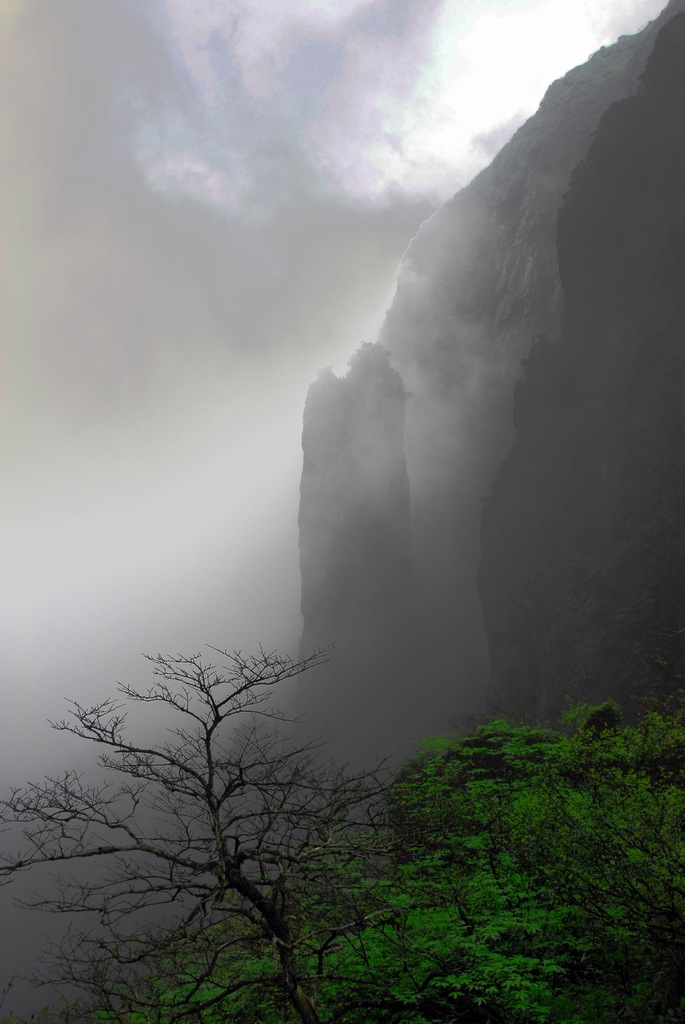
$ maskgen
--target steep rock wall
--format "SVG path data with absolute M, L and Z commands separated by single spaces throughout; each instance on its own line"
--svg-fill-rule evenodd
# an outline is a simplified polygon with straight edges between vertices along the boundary
M 351 677 L 365 709 L 376 700 L 378 722 L 385 702 L 387 736 L 440 730 L 462 712 L 482 712 L 489 680 L 489 658 L 476 579 L 480 550 L 481 504 L 514 437 L 512 414 L 514 388 L 535 337 L 545 336 L 554 344 L 559 338 L 562 297 L 556 246 L 556 218 L 574 168 L 583 158 L 602 114 L 613 102 L 633 94 L 660 27 L 685 6 L 685 0 L 672 0 L 662 15 L 638 34 L 602 50 L 549 88 L 536 115 L 523 125 L 490 166 L 424 224 L 407 251 L 399 269 L 396 294 L 379 337 L 410 394 L 406 409 L 405 446 L 411 497 L 411 574 L 404 563 L 409 546 L 402 546 L 401 571 L 394 584 L 400 592 L 411 575 L 413 614 L 411 630 L 374 628 L 389 618 L 373 579 L 388 578 L 386 548 L 360 542 L 337 516 L 333 465 L 339 460 L 335 383 L 324 379 L 318 399 L 317 428 L 308 430 L 311 446 L 302 490 L 301 531 L 305 647 L 351 633 L 350 603 L 366 642 L 336 655 L 338 677 L 327 693 L 343 715 Z M 331 561 L 334 548 L 354 565 L 354 582 Z M 353 443 L 359 458 L 366 444 L 358 433 Z M 391 665 L 387 651 L 395 645 L 399 655 Z
M 329 738 L 329 753 L 362 766 L 401 747 L 435 724 L 426 717 L 431 701 L 417 708 L 412 660 L 416 649 L 414 595 L 411 561 L 409 488 L 404 449 L 404 425 L 407 396 L 401 377 L 391 366 L 388 352 L 377 344 L 364 344 L 351 359 L 349 372 L 339 379 L 327 368 L 310 387 L 305 406 L 302 441 L 304 458 L 300 510 L 300 558 L 302 577 L 303 655 L 321 646 L 334 645 L 331 663 L 315 678 L 303 677 L 299 686 L 299 709 L 314 736 Z
M 380 334 L 413 397 L 407 409 L 406 448 L 412 500 L 412 536 L 417 596 L 425 664 L 435 666 L 432 676 L 451 689 L 452 707 L 474 706 L 476 693 L 484 694 L 490 672 L 476 583 L 478 565 L 481 499 L 488 493 L 497 467 L 513 441 L 512 396 L 521 365 L 537 335 L 558 340 L 562 298 L 556 249 L 556 217 L 573 169 L 584 157 L 601 115 L 611 103 L 634 92 L 660 26 L 685 5 L 681 0 L 674 0 L 662 15 L 639 34 L 605 48 L 549 88 L 537 113 L 525 123 L 488 168 L 423 225 L 400 266 L 396 295 Z
M 340 379 L 327 368 L 310 387 L 305 406 L 302 441 L 304 455 L 299 522 L 304 630 L 302 644 L 304 653 L 318 645 L 365 642 L 370 629 L 381 642 L 409 629 L 413 612 L 410 545 L 409 487 L 404 450 L 404 429 L 406 394 L 400 375 L 391 367 L 387 352 L 378 345 L 366 344 L 352 357 L 348 374 Z
M 560 346 L 537 345 L 515 394 L 516 440 L 484 508 L 480 584 L 493 670 L 493 702 L 546 717 L 557 712 L 567 696 L 592 700 L 613 696 L 623 700 L 653 684 L 674 688 L 681 679 L 685 617 L 685 119 L 685 13 L 661 29 L 637 95 L 613 105 L 603 117 L 585 162 L 577 170 L 557 223 L 559 263 L 565 300 Z

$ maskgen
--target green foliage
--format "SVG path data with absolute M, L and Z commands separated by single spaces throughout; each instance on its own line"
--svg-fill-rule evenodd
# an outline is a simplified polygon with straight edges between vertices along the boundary
M 685 976 L 685 775 L 685 729 L 682 717 L 649 712 L 638 725 L 621 728 L 616 706 L 609 702 L 594 708 L 578 706 L 568 718 L 566 732 L 513 726 L 501 720 L 490 721 L 470 737 L 427 743 L 397 777 L 388 800 L 388 814 L 395 850 L 383 894 L 395 911 L 380 927 L 368 928 L 346 945 L 343 955 L 348 971 L 355 960 L 367 1003 L 343 1018 L 355 1024 L 441 1021 L 564 1022 L 568 1024 L 655 1020 L 669 1009 L 676 1011 L 685 993 L 680 979 Z
M 340 862 L 334 900 L 325 890 L 312 891 L 302 903 L 302 914 L 325 922 L 333 936 L 336 916 L 342 926 L 321 967 L 313 941 L 308 959 L 304 950 L 302 977 L 316 994 L 316 1014 L 326 1024 L 590 1024 L 636 1023 L 685 1020 L 685 765 L 685 715 L 682 709 L 645 712 L 637 724 L 622 726 L 616 705 L 572 708 L 560 730 L 514 726 L 501 719 L 490 721 L 465 738 L 443 737 L 427 740 L 394 778 L 387 795 L 387 857 L 370 868 L 366 862 Z M 296 1019 L 277 984 L 246 985 L 218 1010 L 204 1009 L 197 1018 L 208 1024 L 286 1024 Z M 231 980 L 267 978 L 275 951 L 267 941 L 237 954 L 228 942 L 222 969 Z M 163 1010 L 177 1002 L 172 992 L 160 990 L 158 1021 L 174 1019 Z M 205 1006 L 211 993 L 203 989 L 198 994 Z

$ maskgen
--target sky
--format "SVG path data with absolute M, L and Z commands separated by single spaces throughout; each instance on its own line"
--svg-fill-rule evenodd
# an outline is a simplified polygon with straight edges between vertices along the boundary
M 0 726 L 0 744 L 18 781 L 57 751 L 45 720 L 60 713 L 64 696 L 109 692 L 115 680 L 145 671 L 140 652 L 196 652 L 205 644 L 250 651 L 257 643 L 296 651 L 300 630 L 297 531 L 301 417 L 307 385 L 325 364 L 340 372 L 361 340 L 373 340 L 393 293 L 397 264 L 420 223 L 485 165 L 538 104 L 549 82 L 622 33 L 636 31 L 665 5 L 656 0 L 218 0 L 0 0 L 0 343 L 2 351 L 2 682 L 7 698 Z
M 248 652 L 259 644 L 296 653 L 301 629 L 297 537 L 301 419 L 307 385 L 326 364 L 341 372 L 361 340 L 373 340 L 391 299 L 399 260 L 422 221 L 481 169 L 537 106 L 550 82 L 623 33 L 636 31 L 664 7 L 664 0 L 159 0 L 0 0 L 0 479 L 0 683 L 3 693 L 0 739 L 3 783 L 19 783 L 65 761 L 64 736 L 51 732 L 46 720 L 63 715 L 65 697 L 107 696 L 119 678 L 134 683 L 146 679 L 142 652 L 196 653 L 206 644 Z M 21 967 L 29 931 L 7 926 L 15 967 Z

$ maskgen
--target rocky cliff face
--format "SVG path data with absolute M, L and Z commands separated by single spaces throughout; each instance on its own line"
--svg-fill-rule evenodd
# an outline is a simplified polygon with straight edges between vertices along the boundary
M 380 336 L 413 397 L 407 411 L 406 444 L 412 503 L 412 532 L 418 607 L 421 612 L 425 651 L 439 669 L 448 666 L 453 706 L 473 704 L 473 691 L 484 692 L 489 675 L 488 656 L 476 584 L 479 550 L 481 499 L 488 493 L 497 468 L 513 441 L 512 398 L 521 365 L 537 335 L 558 340 L 562 300 L 556 246 L 556 217 L 574 168 L 584 158 L 601 115 L 611 103 L 634 93 L 660 26 L 685 5 L 677 0 L 644 31 L 602 50 L 549 88 L 538 111 L 511 139 L 490 166 L 424 224 L 405 256 L 399 272 L 397 291 Z
M 662 15 L 641 33 L 602 50 L 550 87 L 537 113 L 518 131 L 492 164 L 423 225 L 400 266 L 396 294 L 379 337 L 411 396 L 406 412 L 405 445 L 411 497 L 411 538 L 415 611 L 411 656 L 392 677 L 410 692 L 418 672 L 423 680 L 422 700 L 432 703 L 432 716 L 417 721 L 416 730 L 442 728 L 457 710 L 481 711 L 489 678 L 488 652 L 476 582 L 480 550 L 481 504 L 514 437 L 512 394 L 535 337 L 546 337 L 555 344 L 560 336 L 562 292 L 556 242 L 557 215 L 575 167 L 584 159 L 601 116 L 611 104 L 634 94 L 660 28 L 685 7 L 685 0 L 672 0 Z M 345 593 L 339 575 L 314 557 L 302 559 L 305 638 L 321 607 L 339 610 L 335 593 Z M 328 492 L 313 485 L 313 462 L 309 482 L 302 492 L 301 537 L 315 537 L 319 517 L 328 524 L 311 548 L 320 552 L 350 533 L 338 530 L 328 502 L 316 496 Z M 358 616 L 366 621 L 368 636 L 384 603 L 373 590 L 364 605 L 361 570 L 356 578 L 360 605 Z M 365 573 L 384 575 L 385 550 L 380 546 L 378 563 L 371 543 L 364 548 Z M 356 559 L 354 546 L 341 539 L 349 559 Z M 489 615 L 487 632 L 492 642 L 494 628 Z M 322 415 L 319 435 L 327 436 Z M 493 646 L 496 663 L 501 651 Z
M 401 377 L 391 366 L 388 352 L 377 344 L 363 344 L 351 359 L 349 372 L 339 379 L 327 368 L 310 387 L 306 400 L 302 440 L 304 457 L 299 523 L 303 626 L 302 654 L 309 654 L 315 648 L 334 644 L 332 664 L 313 683 L 307 676 L 301 682 L 298 707 L 314 735 L 332 738 L 331 752 L 343 759 L 354 757 L 358 765 L 388 752 L 388 741 L 396 748 L 416 735 L 407 706 L 414 677 L 410 667 L 416 649 L 414 624 L 415 616 L 411 558 L 409 488 L 404 449 L 404 427 L 407 396 Z
M 566 695 L 590 700 L 613 696 L 623 699 L 653 683 L 675 686 L 681 672 L 685 618 L 685 124 L 685 14 L 672 19 L 660 32 L 637 95 L 613 105 L 603 117 L 586 159 L 575 173 L 558 221 L 558 256 L 564 300 L 561 343 L 556 347 L 537 345 L 515 394 L 516 443 L 501 468 L 484 510 L 480 582 L 497 702 L 525 706 L 542 717 L 557 712 Z
M 305 626 L 302 643 L 304 653 L 317 646 L 364 642 L 372 629 L 381 643 L 408 630 L 414 613 L 410 558 L 409 488 L 404 451 L 405 390 L 399 374 L 391 367 L 388 353 L 379 345 L 366 344 L 352 357 L 348 374 L 340 379 L 327 368 L 310 387 L 305 404 L 303 432 L 304 463 L 301 487 L 300 528 L 300 559 L 302 578 L 302 609 Z

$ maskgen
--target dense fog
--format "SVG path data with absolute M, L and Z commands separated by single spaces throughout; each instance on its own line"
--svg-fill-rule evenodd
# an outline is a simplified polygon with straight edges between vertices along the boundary
M 200 652 L 208 645 L 248 651 L 260 644 L 297 653 L 302 631 L 297 521 L 302 463 L 301 430 L 307 388 L 322 366 L 345 374 L 348 358 L 362 340 L 375 341 L 395 291 L 397 267 L 422 222 L 488 162 L 538 104 L 549 81 L 622 33 L 638 29 L 664 5 L 658 0 L 609 0 L 582 12 L 574 2 L 468 4 L 434 0 L 356 0 L 338 5 L 305 0 L 286 11 L 280 0 L 239 5 L 179 0 L 4 0 L 0 14 L 0 160 L 3 192 L 2 343 L 7 366 L 4 396 L 2 666 L 4 710 L 0 727 L 3 784 L 12 786 L 66 764 L 81 767 L 83 754 L 46 722 L 62 716 L 65 696 L 92 700 L 111 693 L 118 679 L 141 683 L 149 670 L 141 652 Z M 23 880 L 1 891 L 4 977 L 31 967 L 48 923 L 10 908 Z M 392 750 L 417 727 L 410 688 L 393 704 L 394 725 L 380 745 Z M 21 1012 L 38 1004 L 17 987 L 3 1009 Z M 355 715 L 345 710 L 336 744 L 342 752 Z

